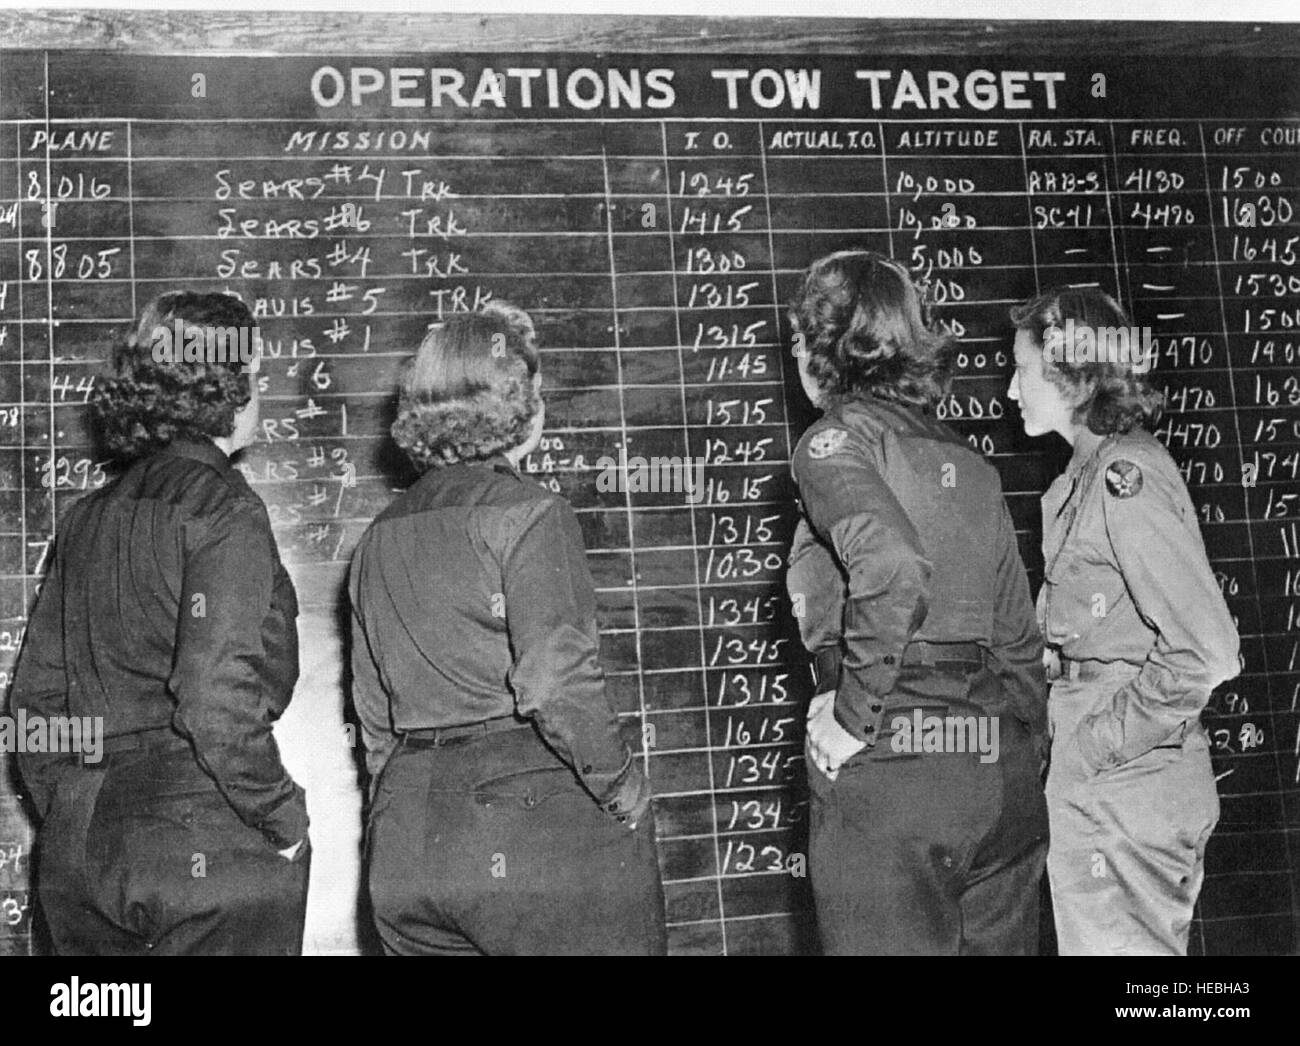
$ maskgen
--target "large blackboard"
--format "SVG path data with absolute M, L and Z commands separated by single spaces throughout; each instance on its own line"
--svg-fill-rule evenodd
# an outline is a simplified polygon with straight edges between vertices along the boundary
M 409 478 L 386 439 L 396 370 L 432 320 L 500 297 L 517 302 L 538 320 L 549 421 L 545 441 L 525 467 L 576 505 L 592 555 L 610 690 L 653 780 L 673 952 L 775 953 L 815 949 L 806 879 L 789 873 L 803 845 L 802 708 L 811 687 L 783 590 L 784 554 L 794 521 L 788 454 L 810 416 L 794 377 L 784 310 L 807 263 L 827 250 L 864 245 L 907 261 L 962 344 L 961 373 L 941 412 L 999 467 L 1035 587 L 1041 578 L 1037 497 L 1064 463 L 1063 446 L 1025 439 L 1007 395 L 1010 305 L 1053 283 L 1099 283 L 1154 330 L 1169 409 L 1158 433 L 1183 468 L 1244 646 L 1243 674 L 1216 693 L 1207 712 L 1222 803 L 1192 950 L 1285 953 L 1295 949 L 1300 843 L 1300 85 L 1292 59 L 1057 57 L 870 53 L 854 54 L 557 53 L 221 56 L 38 50 L 0 52 L 0 679 L 7 685 L 50 540 L 68 503 L 108 478 L 87 433 L 84 407 L 109 346 L 151 295 L 178 286 L 234 291 L 255 308 L 271 357 L 264 371 L 264 438 L 242 465 L 267 503 L 302 603 L 303 668 L 295 753 L 318 826 L 314 917 L 324 939 L 354 915 L 356 795 L 338 614 L 349 553 L 367 523 Z M 31 948 L 30 834 L 11 774 L 0 782 L 0 954 Z M 693 507 L 680 494 L 598 492 L 595 459 L 633 454 L 704 457 L 707 500 Z

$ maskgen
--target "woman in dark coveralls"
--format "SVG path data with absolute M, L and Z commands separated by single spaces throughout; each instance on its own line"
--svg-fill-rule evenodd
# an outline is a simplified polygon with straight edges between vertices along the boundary
M 1046 847 L 1046 816 L 1040 776 L 1046 697 L 1041 645 L 1017 543 L 997 472 L 931 412 L 945 391 L 952 343 L 925 328 L 917 294 L 903 266 L 870 251 L 843 251 L 813 263 L 792 314 L 800 377 L 807 395 L 824 413 L 799 442 L 791 462 L 803 510 L 791 553 L 788 585 L 805 647 L 815 655 L 816 690 L 807 721 L 807 749 L 811 799 L 810 871 L 823 947 L 837 954 L 1023 954 L 1037 952 L 1038 893 Z
M 147 305 L 134 335 L 115 354 L 115 376 L 101 382 L 93 401 L 109 451 L 133 462 L 118 480 L 84 497 L 62 516 L 52 564 L 31 618 L 12 690 L 12 706 L 30 716 L 102 716 L 105 738 L 102 757 L 25 754 L 18 763 L 40 819 L 37 890 L 55 949 L 62 954 L 296 954 L 301 951 L 310 853 L 305 795 L 285 770 L 270 726 L 288 706 L 298 674 L 295 592 L 280 562 L 265 507 L 227 458 L 255 440 L 258 422 L 257 379 L 244 358 L 257 349 L 255 321 L 240 300 L 223 294 L 170 293 Z M 210 359 L 171 361 L 189 343 L 214 351 Z M 213 334 L 220 331 L 248 350 L 242 355 Z
M 428 334 L 403 379 L 393 437 L 424 475 L 375 520 L 358 545 L 350 577 L 354 695 L 373 781 L 368 833 L 369 885 L 379 933 L 388 954 L 651 954 L 665 951 L 663 905 L 647 779 L 619 731 L 599 663 L 594 590 L 577 519 L 568 503 L 520 474 L 519 463 L 539 442 L 544 416 L 532 319 L 517 308 L 494 302 L 480 313 L 456 315 Z

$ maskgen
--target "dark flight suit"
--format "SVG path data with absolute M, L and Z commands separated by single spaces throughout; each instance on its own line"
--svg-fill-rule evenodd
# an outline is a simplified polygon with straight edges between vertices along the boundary
M 834 718 L 868 747 L 845 762 L 832 782 L 809 760 L 811 799 L 810 869 L 823 948 L 835 954 L 1029 954 L 1037 951 L 1038 891 L 1046 849 L 1047 822 L 1039 771 L 1045 731 L 1045 684 L 1041 643 L 1015 534 L 996 471 L 950 429 L 915 409 L 871 398 L 834 405 L 799 441 L 792 465 L 804 513 L 795 532 L 787 581 L 805 646 L 816 655 L 817 692 L 835 690 Z M 898 750 L 893 725 L 919 709 L 922 715 L 996 717 L 999 741 L 996 761 L 981 762 L 980 752 Z
M 1141 430 L 1106 439 L 1092 454 L 1078 455 L 1042 498 L 1046 580 L 1039 596 L 1038 615 L 1052 658 L 1049 715 L 1053 738 L 1047 792 L 1052 831 L 1048 865 L 1060 954 L 1185 954 L 1193 909 L 1202 883 L 1205 846 L 1218 818 L 1219 805 L 1206 734 L 1198 719 L 1214 687 L 1238 674 L 1238 635 L 1208 562 L 1193 507 L 1174 461 L 1154 436 Z
M 283 767 L 270 725 L 288 706 L 298 674 L 295 592 L 278 556 L 265 506 L 215 444 L 180 442 L 132 465 L 121 478 L 77 502 L 62 521 L 52 565 L 33 612 L 12 688 L 12 706 L 33 715 L 102 716 L 105 739 L 101 761 L 54 754 L 22 754 L 19 766 L 41 820 L 36 891 L 57 951 L 62 954 L 298 954 L 302 944 L 310 850 L 306 844 L 292 862 L 276 852 L 307 838 L 305 796 Z
M 373 781 L 367 844 L 371 898 L 384 948 L 389 954 L 656 954 L 665 951 L 664 906 L 650 812 L 631 830 L 626 813 L 645 783 L 607 699 L 598 654 L 595 596 L 578 521 L 568 503 L 520 475 L 503 456 L 484 462 L 433 468 L 376 519 L 357 547 L 351 571 L 353 692 Z

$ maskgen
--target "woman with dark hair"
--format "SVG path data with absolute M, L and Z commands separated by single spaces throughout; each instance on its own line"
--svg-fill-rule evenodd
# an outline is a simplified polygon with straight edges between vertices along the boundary
M 1070 464 L 1042 498 L 1045 580 L 1038 599 L 1038 619 L 1047 648 L 1052 748 L 1047 794 L 1052 833 L 1048 865 L 1060 954 L 1185 954 L 1194 907 L 1201 886 L 1206 843 L 1218 819 L 1219 806 L 1206 735 L 1198 719 L 1214 687 L 1238 674 L 1238 634 L 1206 557 L 1196 515 L 1175 462 L 1159 441 L 1142 427 L 1158 422 L 1162 399 L 1145 377 L 1152 359 L 1118 303 L 1097 289 L 1056 288 L 1014 309 L 1016 369 L 1008 393 L 1020 406 L 1025 430 L 1031 437 L 1056 432 L 1074 447 Z
M 37 889 L 55 949 L 62 954 L 295 954 L 301 951 L 310 852 L 305 798 L 282 764 L 271 726 L 288 705 L 298 673 L 295 592 L 278 556 L 265 506 L 227 459 L 255 439 L 258 420 L 257 379 L 223 340 L 249 346 L 257 341 L 253 317 L 239 300 L 224 294 L 165 293 L 145 308 L 134 334 L 114 352 L 114 375 L 101 382 L 91 402 L 110 452 L 129 463 L 118 480 L 78 501 L 63 518 L 51 567 L 29 624 L 12 691 L 13 706 L 31 717 L 72 715 L 104 724 L 101 752 L 22 754 L 18 763 L 41 821 Z
M 932 414 L 947 389 L 951 340 L 926 327 L 918 295 L 902 265 L 870 251 L 840 251 L 812 264 L 791 316 L 801 383 L 823 415 L 800 439 L 791 463 L 803 507 L 790 558 L 788 584 L 804 645 L 813 654 L 816 689 L 807 722 L 807 761 L 811 793 L 810 870 L 823 946 L 829 953 L 1030 954 L 1037 951 L 1038 892 L 1046 846 L 1046 818 L 1040 778 L 1045 683 L 1028 585 L 997 472 Z
M 429 332 L 402 380 L 394 438 L 424 475 L 375 520 L 357 547 L 351 571 L 353 691 L 372 779 L 367 839 L 370 891 L 379 933 L 388 954 L 663 953 L 665 929 L 648 781 L 619 731 L 599 663 L 595 597 L 579 524 L 570 505 L 519 474 L 519 462 L 538 445 L 544 420 L 538 352 L 531 318 L 516 307 L 492 302 L 481 313 L 456 315 Z

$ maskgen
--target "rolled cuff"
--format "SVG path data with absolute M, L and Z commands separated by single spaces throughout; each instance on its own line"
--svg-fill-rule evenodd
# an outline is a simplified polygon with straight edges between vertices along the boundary
M 598 768 L 589 763 L 584 763 L 577 766 L 579 776 L 584 786 L 603 807 L 622 796 L 622 790 L 629 781 L 634 784 L 639 772 L 633 773 L 634 765 L 633 752 L 625 742 L 622 746 L 623 756 L 620 768 L 616 771 Z
M 306 806 L 305 791 L 298 785 L 294 783 L 292 793 L 257 827 L 278 851 L 292 846 L 306 837 L 309 827 L 309 819 Z
M 843 677 L 833 705 L 833 714 L 837 723 L 854 737 L 873 747 L 879 735 L 884 708 L 884 699 L 860 688 L 855 690 L 847 686 L 848 680 Z

